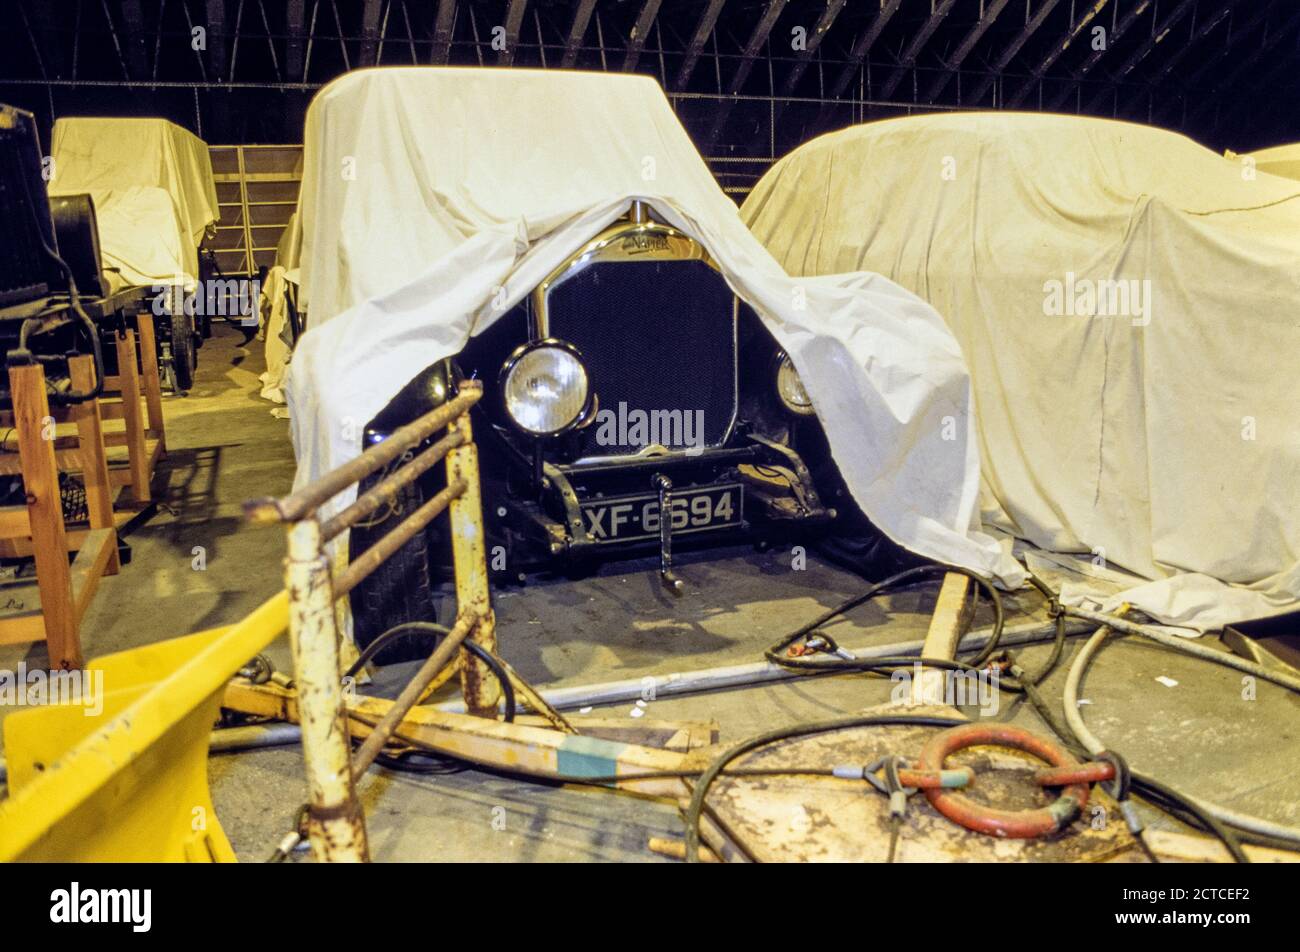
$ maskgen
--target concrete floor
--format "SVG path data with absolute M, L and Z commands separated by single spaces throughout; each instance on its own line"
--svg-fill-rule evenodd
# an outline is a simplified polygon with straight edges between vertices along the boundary
M 165 508 L 130 536 L 135 559 L 119 577 L 106 579 L 85 623 L 84 643 L 90 657 L 236 620 L 279 588 L 284 533 L 242 524 L 239 504 L 249 497 L 284 493 L 291 485 L 294 461 L 286 422 L 272 417 L 270 405 L 257 397 L 262 345 L 240 348 L 238 332 L 222 325 L 202 350 L 197 386 L 187 397 L 166 399 L 169 453 L 155 484 Z M 804 571 L 792 569 L 790 552 L 744 549 L 681 560 L 686 593 L 675 599 L 661 591 L 650 562 L 609 566 L 597 577 L 581 581 L 539 579 L 495 593 L 502 653 L 537 687 L 576 685 L 758 660 L 768 643 L 863 588 L 860 578 L 810 558 Z M 1086 686 L 1086 718 L 1094 731 L 1137 766 L 1190 793 L 1275 820 L 1300 824 L 1300 698 L 1261 683 L 1255 700 L 1244 700 L 1240 675 L 1128 638 L 1103 651 Z M 373 855 L 382 860 L 582 861 L 656 859 L 645 847 L 648 836 L 680 836 L 682 826 L 675 809 L 628 796 L 522 782 L 475 770 L 443 776 L 417 776 L 375 770 L 363 784 Z M 889 700 L 889 681 L 845 676 L 653 701 L 646 715 L 658 719 L 717 720 L 725 743 L 778 726 L 851 712 Z M 211 757 L 210 776 L 219 817 L 242 860 L 262 860 L 286 830 L 304 796 L 300 748 L 291 747 Z M 830 630 L 843 644 L 903 642 L 924 635 L 933 597 L 909 592 L 880 605 L 865 606 Z M 43 647 L 0 649 L 0 668 L 43 665 Z M 1007 597 L 1011 622 L 1042 609 L 1036 595 Z M 1073 638 L 1058 673 L 1045 684 L 1046 696 L 1058 699 L 1065 668 L 1081 642 Z M 1045 731 L 1032 711 L 1016 705 L 1011 721 Z M 1031 670 L 1045 659 L 1047 648 L 1034 646 L 1021 655 Z M 630 717 L 633 704 L 623 703 L 592 713 Z M 206 570 L 194 570 L 195 546 L 205 548 Z M 286 645 L 270 651 L 278 666 L 288 667 Z M 395 681 L 399 669 L 388 669 L 379 685 Z M 1156 826 L 1178 826 L 1152 814 Z

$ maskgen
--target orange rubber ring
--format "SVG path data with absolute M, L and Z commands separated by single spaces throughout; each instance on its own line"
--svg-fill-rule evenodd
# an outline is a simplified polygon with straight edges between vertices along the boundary
M 1002 811 L 982 805 L 959 793 L 942 789 L 925 789 L 925 795 L 934 808 L 950 820 L 970 830 L 1001 838 L 1029 839 L 1055 834 L 1077 818 L 1087 804 L 1090 788 L 1085 784 L 1072 784 L 1063 789 L 1060 797 L 1049 806 L 1025 811 Z M 925 745 L 917 761 L 917 768 L 923 770 L 941 770 L 947 757 L 960 750 L 983 745 L 1016 749 L 1040 758 L 1054 767 L 1077 768 L 1081 765 L 1072 755 L 1051 741 L 1023 729 L 1011 726 L 973 723 L 952 728 L 937 734 Z

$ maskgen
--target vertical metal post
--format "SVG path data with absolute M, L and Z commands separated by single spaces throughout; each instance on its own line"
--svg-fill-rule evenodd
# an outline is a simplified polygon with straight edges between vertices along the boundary
M 322 550 L 319 524 L 313 517 L 294 523 L 289 530 L 285 580 L 289 598 L 289 632 L 294 661 L 298 708 L 308 785 L 308 833 L 315 857 L 322 862 L 366 862 L 369 857 L 363 811 L 356 796 L 350 762 L 351 748 L 339 668 L 339 647 L 334 611 L 330 565 Z
M 466 489 L 450 503 L 450 510 L 458 615 L 473 611 L 481 620 L 470 637 L 489 650 L 496 651 L 495 622 L 489 591 L 477 453 L 472 437 L 470 417 L 467 411 L 449 425 L 449 432 L 460 432 L 464 438 L 463 444 L 448 453 L 446 462 L 448 486 L 462 480 Z M 487 667 L 478 659 L 466 653 L 461 669 L 461 687 L 467 710 L 474 715 L 495 717 L 500 696 L 500 688 Z

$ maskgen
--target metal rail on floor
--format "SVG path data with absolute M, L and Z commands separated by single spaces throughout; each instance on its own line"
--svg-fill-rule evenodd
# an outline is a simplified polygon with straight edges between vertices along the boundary
M 463 382 L 457 397 L 397 431 L 358 457 L 287 497 L 249 502 L 245 512 L 253 521 L 282 523 L 288 527 L 287 587 L 289 603 L 289 632 L 294 662 L 297 703 L 308 782 L 308 834 L 316 857 L 323 861 L 365 861 L 369 858 L 364 816 L 354 785 L 444 668 L 459 654 L 467 638 L 490 651 L 495 650 L 495 621 L 490 603 L 476 447 L 473 442 L 469 412 L 482 396 L 481 383 Z M 353 754 L 342 675 L 341 644 L 334 603 L 353 589 L 446 509 L 450 511 L 457 606 L 455 624 Z M 405 487 L 445 459 L 447 485 L 336 575 L 326 548 L 338 536 L 395 499 Z M 466 655 L 460 664 L 461 690 L 469 712 L 495 717 L 501 690 L 482 661 Z M 323 515 L 322 506 L 381 470 L 384 478 L 336 514 Z M 444 429 L 446 434 L 421 450 L 423 443 Z

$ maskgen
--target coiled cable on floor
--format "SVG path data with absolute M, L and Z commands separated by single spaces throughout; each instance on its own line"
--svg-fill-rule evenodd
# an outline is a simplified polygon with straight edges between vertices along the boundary
M 1147 787 L 1160 798 L 1171 799 L 1185 806 L 1186 810 L 1223 841 L 1238 861 L 1248 861 L 1239 846 L 1228 845 L 1233 838 L 1223 827 L 1231 827 L 1287 844 L 1293 849 L 1300 845 L 1300 829 L 1240 813 L 1206 801 L 1173 791 L 1150 778 L 1133 771 L 1133 777 L 1139 794 Z M 1095 755 L 1106 749 L 1101 740 L 1086 727 L 1078 702 L 1079 688 L 1087 669 L 1109 635 L 1108 627 L 1102 627 L 1083 645 L 1068 671 L 1063 693 L 1063 711 L 1069 735 L 1091 754 Z M 1222 660 L 1212 656 L 1218 653 L 1196 646 L 1201 649 L 1194 656 L 1236 668 L 1237 657 L 1225 655 Z

